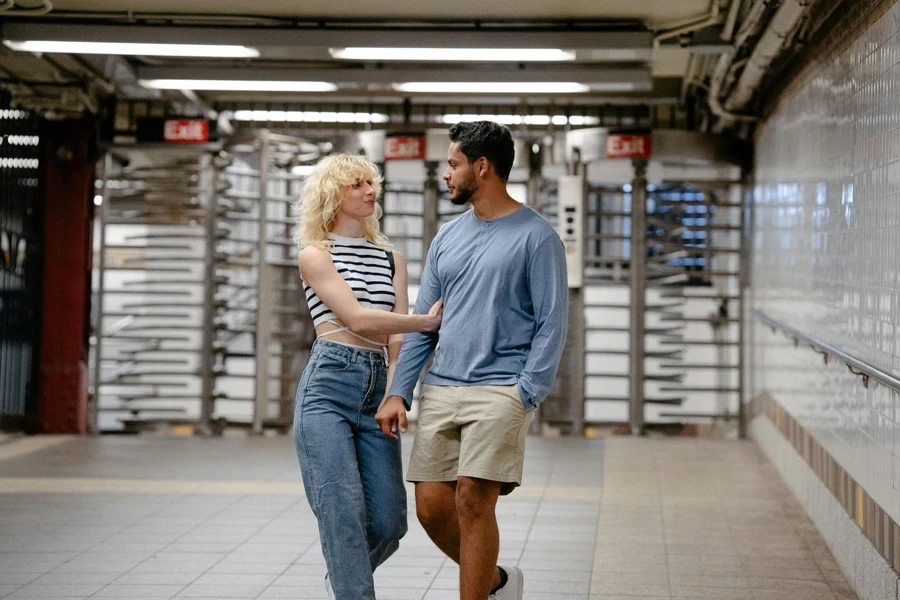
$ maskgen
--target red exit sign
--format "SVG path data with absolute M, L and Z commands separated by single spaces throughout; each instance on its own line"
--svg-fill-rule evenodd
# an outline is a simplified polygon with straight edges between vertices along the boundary
M 607 158 L 649 158 L 651 154 L 651 134 L 609 134 L 607 137 Z
M 401 135 L 395 136 L 386 136 L 385 141 L 384 154 L 385 160 L 421 160 L 425 158 L 426 154 L 426 140 L 424 136 Z
M 207 120 L 199 119 L 182 119 L 178 120 L 165 120 L 163 128 L 163 138 L 165 142 L 186 143 L 190 143 L 205 142 L 209 141 L 209 124 Z

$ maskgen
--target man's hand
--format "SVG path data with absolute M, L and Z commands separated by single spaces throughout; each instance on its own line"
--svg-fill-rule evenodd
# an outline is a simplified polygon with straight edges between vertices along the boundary
M 376 414 L 375 419 L 381 429 L 383 434 L 393 439 L 399 439 L 397 432 L 398 426 L 401 433 L 405 433 L 408 425 L 407 418 L 407 413 L 403 399 L 399 396 L 389 396 L 383 400 Z

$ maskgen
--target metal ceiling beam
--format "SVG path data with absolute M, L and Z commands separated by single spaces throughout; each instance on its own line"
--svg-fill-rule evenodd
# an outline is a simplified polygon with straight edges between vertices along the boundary
M 556 106 L 583 105 L 666 105 L 679 103 L 680 78 L 655 78 L 653 91 L 646 92 L 571 94 L 552 96 L 547 94 L 502 96 L 486 94 L 459 93 L 453 94 L 414 94 L 398 92 L 393 90 L 350 90 L 327 93 L 278 93 L 276 97 L 272 92 L 222 92 L 204 91 L 197 94 L 209 102 L 222 103 L 258 103 L 277 108 L 289 105 L 303 105 L 314 103 L 330 106 L 348 107 L 357 105 L 362 109 L 369 104 L 401 104 L 407 99 L 412 99 L 415 105 L 499 106 L 511 106 L 552 104 Z
M 489 68 L 483 65 L 474 65 L 470 68 L 437 68 L 432 66 L 426 69 L 380 68 L 307 68 L 295 66 L 288 68 L 257 68 L 250 65 L 246 67 L 231 68 L 167 67 L 142 67 L 137 70 L 139 79 L 180 79 L 278 81 L 324 81 L 340 84 L 382 84 L 435 81 L 448 82 L 540 82 L 551 81 L 596 84 L 600 87 L 604 84 L 626 84 L 631 91 L 649 91 L 654 87 L 649 67 L 611 68 L 588 68 L 567 66 L 537 67 L 524 69 L 511 67 Z
M 179 25 L 128 25 L 16 22 L 4 22 L 0 34 L 4 40 L 40 40 L 191 44 L 233 44 L 256 47 L 264 58 L 298 58 L 305 53 L 345 47 L 349 45 L 386 47 L 531 48 L 556 48 L 580 51 L 581 59 L 609 62 L 644 62 L 652 59 L 652 33 L 648 31 L 613 31 L 519 26 L 474 28 L 390 26 L 376 27 L 270 27 Z

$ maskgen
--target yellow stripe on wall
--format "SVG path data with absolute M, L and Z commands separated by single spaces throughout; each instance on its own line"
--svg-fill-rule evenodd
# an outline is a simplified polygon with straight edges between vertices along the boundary
M 863 489 L 857 483 L 856 488 L 856 518 L 858 526 L 865 531 L 864 524 L 864 514 Z

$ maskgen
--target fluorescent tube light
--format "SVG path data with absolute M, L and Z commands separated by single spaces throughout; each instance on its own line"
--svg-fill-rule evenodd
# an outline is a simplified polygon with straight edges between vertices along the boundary
M 337 86 L 332 83 L 317 81 L 289 81 L 223 80 L 183 79 L 154 79 L 138 81 L 142 86 L 155 89 L 172 89 L 179 90 L 183 89 L 221 91 L 250 91 L 273 92 L 331 92 L 337 90 Z
M 233 118 L 238 121 L 285 122 L 347 123 L 388 123 L 388 116 L 380 113 L 356 112 L 306 111 L 249 110 L 238 110 L 233 113 Z
M 229 58 L 259 58 L 259 51 L 254 48 L 235 45 L 209 45 L 187 44 L 98 42 L 66 41 L 35 40 L 23 41 L 13 41 L 7 40 L 3 43 L 13 50 L 33 52 L 52 53 L 166 56 Z
M 329 48 L 332 57 L 339 59 L 398 61 L 454 61 L 519 62 L 562 62 L 575 60 L 575 51 L 550 48 L 398 48 L 372 47 L 348 47 L 346 48 Z
M 409 82 L 405 83 L 393 84 L 393 89 L 400 92 L 421 93 L 472 93 L 505 94 L 509 93 L 520 94 L 557 94 L 590 92 L 591 88 L 586 84 L 571 82 Z
M 574 115 L 567 118 L 565 115 L 524 115 L 502 114 L 468 114 L 450 113 L 442 116 L 442 123 L 447 124 L 453 124 L 463 121 L 476 121 L 483 120 L 496 122 L 505 125 L 550 125 L 564 125 L 568 124 L 578 126 L 599 124 L 599 118 L 590 116 Z

